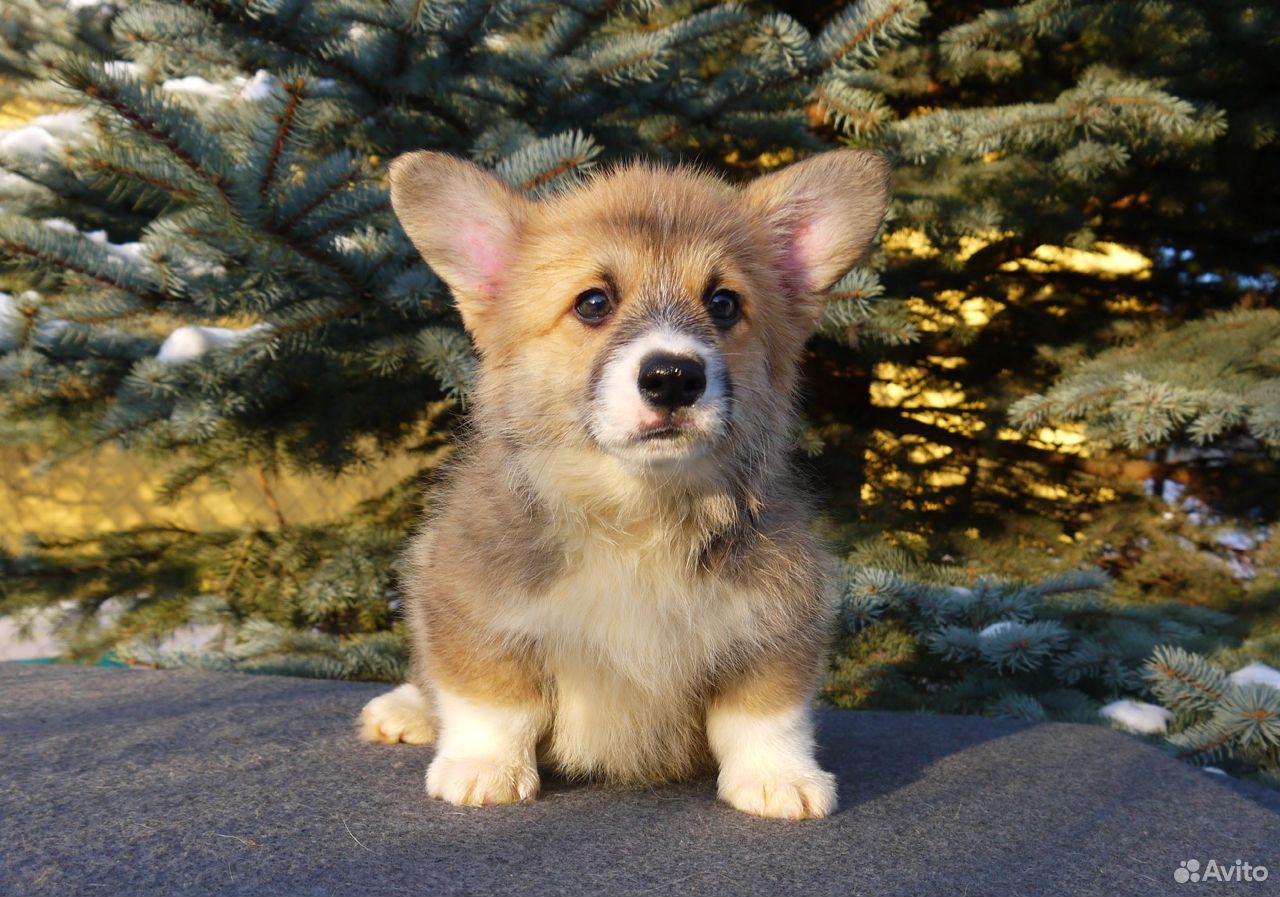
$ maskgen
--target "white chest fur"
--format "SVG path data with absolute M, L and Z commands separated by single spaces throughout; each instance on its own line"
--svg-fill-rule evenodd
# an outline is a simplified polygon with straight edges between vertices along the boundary
M 616 778 L 651 777 L 654 764 L 666 765 L 691 756 L 704 740 L 701 695 L 711 669 L 729 653 L 759 641 L 756 603 L 749 589 L 736 588 L 696 569 L 688 554 L 672 540 L 656 538 L 624 546 L 597 539 L 578 545 L 567 554 L 568 567 L 548 591 L 525 602 L 501 624 L 504 631 L 537 643 L 555 686 L 550 754 L 567 771 L 587 774 L 606 771 Z

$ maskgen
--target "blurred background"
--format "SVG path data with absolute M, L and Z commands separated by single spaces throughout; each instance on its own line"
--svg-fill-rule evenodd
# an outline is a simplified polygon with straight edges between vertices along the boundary
M 879 249 L 840 283 L 805 360 L 807 387 L 796 447 L 824 499 L 823 534 L 840 556 L 841 628 L 823 698 L 831 704 L 1093 722 L 1124 727 L 1193 762 L 1275 784 L 1280 766 L 1280 476 L 1280 312 L 1277 308 L 1280 15 L 1268 2 L 1085 2 L 652 3 L 641 0 L 182 0 L 8 0 L 0 27 L 0 658 L 122 663 L 394 681 L 405 671 L 395 569 L 402 540 L 430 500 L 466 411 L 473 356 L 445 290 L 417 257 L 388 209 L 386 161 L 424 146 L 469 156 L 534 197 L 565 188 L 603 164 L 636 157 L 697 164 L 737 183 L 820 150 L 851 144 L 883 152 L 895 165 L 893 204 Z

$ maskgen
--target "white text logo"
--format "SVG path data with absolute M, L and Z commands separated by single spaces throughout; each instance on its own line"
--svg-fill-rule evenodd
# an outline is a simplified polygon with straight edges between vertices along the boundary
M 1181 884 L 1213 881 L 1218 882 L 1262 882 L 1267 880 L 1269 873 L 1267 867 L 1243 862 L 1237 858 L 1234 864 L 1223 864 L 1211 858 L 1202 867 L 1199 861 L 1195 859 L 1182 861 L 1174 872 L 1174 880 Z

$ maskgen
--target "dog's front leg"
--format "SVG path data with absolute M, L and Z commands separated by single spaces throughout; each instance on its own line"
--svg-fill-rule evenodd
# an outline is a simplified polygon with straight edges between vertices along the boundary
M 436 694 L 441 727 L 437 752 L 427 771 L 426 786 L 429 796 L 455 804 L 476 806 L 517 802 L 533 798 L 538 793 L 539 783 L 535 752 L 544 713 L 538 706 L 494 703 L 440 688 Z
M 427 771 L 426 786 L 429 796 L 455 804 L 475 806 L 518 802 L 533 798 L 540 789 L 535 747 L 549 720 L 549 713 L 533 672 L 522 658 L 494 655 L 491 649 L 454 642 L 432 665 L 439 729 L 437 752 Z
M 816 761 L 810 687 L 806 687 L 808 676 L 774 661 L 720 689 L 707 708 L 707 729 L 709 742 L 719 766 L 718 791 L 720 798 L 739 810 L 759 816 L 791 819 L 822 818 L 834 811 L 837 799 L 835 777 L 821 769 Z

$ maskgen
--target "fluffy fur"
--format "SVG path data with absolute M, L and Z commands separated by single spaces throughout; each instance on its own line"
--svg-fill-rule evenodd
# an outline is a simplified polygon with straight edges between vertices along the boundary
M 738 190 L 702 173 L 635 165 L 609 171 L 568 192 L 530 202 L 471 164 L 435 153 L 408 153 L 392 165 L 392 203 L 409 236 L 452 291 L 480 357 L 471 433 L 430 517 L 410 546 L 405 605 L 413 637 L 413 682 L 369 703 L 362 715 L 362 735 L 372 741 L 422 741 L 439 727 L 439 745 L 426 780 L 429 794 L 461 805 L 526 800 L 537 792 L 539 762 L 574 777 L 641 783 L 687 777 L 718 767 L 721 798 L 749 813 L 794 818 L 823 816 L 835 806 L 834 781 L 815 764 L 809 703 L 821 671 L 833 608 L 824 584 L 824 556 L 810 533 L 810 506 L 790 463 L 799 359 L 831 285 L 868 250 L 887 203 L 887 169 L 878 156 L 838 150 L 792 166 Z M 706 388 L 696 402 L 668 413 L 646 403 L 635 386 L 638 368 L 653 351 L 697 358 L 706 366 Z M 741 319 L 724 329 L 709 318 L 708 296 L 728 289 L 740 299 Z M 603 322 L 586 324 L 573 310 L 579 295 L 604 290 L 614 310 Z M 647 438 L 665 426 L 670 438 Z

